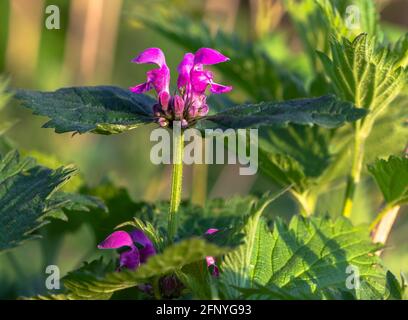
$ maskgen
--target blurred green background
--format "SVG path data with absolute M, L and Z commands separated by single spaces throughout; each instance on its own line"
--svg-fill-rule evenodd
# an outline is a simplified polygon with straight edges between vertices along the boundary
M 130 62 L 140 51 L 148 47 L 160 47 L 165 52 L 167 61 L 174 75 L 175 69 L 183 54 L 183 50 L 171 41 L 144 27 L 133 19 L 133 14 L 147 14 L 157 6 L 164 3 L 163 8 L 171 8 L 209 24 L 211 29 L 237 33 L 244 39 L 253 40 L 260 33 L 264 34 L 263 44 L 273 57 L 292 68 L 297 68 L 300 73 L 307 68 L 304 57 L 294 61 L 285 61 L 286 51 L 302 52 L 302 47 L 279 0 L 270 2 L 268 23 L 262 25 L 256 24 L 257 0 L 150 1 L 113 0 L 0 0 L 0 73 L 10 77 L 11 87 L 52 90 L 65 86 L 107 84 L 128 87 L 143 82 L 148 67 L 135 65 Z M 18 123 L 8 131 L 8 135 L 20 149 L 29 152 L 36 151 L 50 155 L 63 164 L 73 163 L 78 166 L 88 185 L 94 186 L 107 177 L 119 185 L 127 188 L 133 199 L 152 201 L 169 198 L 170 166 L 154 166 L 149 159 L 150 147 L 149 136 L 152 126 L 112 136 L 55 134 L 52 129 L 42 129 L 45 118 L 34 116 L 30 112 L 12 103 L 1 114 L 2 119 L 19 119 Z M 40 243 L 45 240 L 32 241 L 0 257 L 0 298 L 9 298 L 41 292 L 44 288 L 45 268 Z M 239 176 L 237 166 L 214 165 L 209 167 L 207 197 L 212 198 L 257 193 L 276 188 L 260 176 L 252 177 Z M 56 260 L 63 274 L 79 265 L 82 261 L 95 255 L 96 240 L 85 226 L 73 234 L 63 235 L 62 249 Z M 397 221 L 388 244 L 389 248 L 384 255 L 386 265 L 396 274 L 402 271 L 408 272 L 408 221 L 405 208 Z M 408 23 L 408 1 L 378 1 L 382 20 L 390 30 L 406 30 Z M 366 181 L 358 193 L 361 213 L 354 218 L 359 222 L 369 222 L 382 198 L 371 181 Z M 61 17 L 61 29 L 49 31 L 45 26 L 45 8 L 50 4 L 59 6 Z M 272 205 L 269 213 L 290 217 L 296 205 L 288 198 L 283 198 Z M 191 199 L 194 188 L 194 174 L 200 167 L 187 166 L 185 170 L 184 199 Z M 283 35 L 290 47 L 281 44 Z M 234 92 L 236 99 L 243 99 L 239 92 Z M 367 194 L 374 195 L 374 200 L 368 199 Z M 372 214 L 367 214 L 367 208 L 373 210 Z

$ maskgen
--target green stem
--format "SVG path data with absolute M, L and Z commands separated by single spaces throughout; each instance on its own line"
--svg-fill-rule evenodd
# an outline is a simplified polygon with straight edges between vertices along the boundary
M 305 217 L 308 217 L 312 215 L 314 210 L 315 205 L 315 201 L 314 197 L 307 195 L 309 194 L 304 193 L 302 194 L 292 191 L 291 193 L 297 201 L 299 205 L 300 209 L 300 214 Z
M 183 163 L 182 161 L 184 149 L 183 132 L 174 132 L 174 146 L 173 146 L 175 150 L 174 155 L 175 155 L 174 160 L 172 177 L 171 194 L 169 214 L 168 223 L 168 242 L 172 243 L 176 234 L 177 228 L 177 212 L 178 212 L 181 200 L 182 190 Z
M 364 155 L 364 148 L 365 142 L 367 135 L 363 134 L 363 130 L 357 128 L 355 134 L 354 145 L 354 149 L 352 163 L 351 171 L 348 177 L 345 196 L 342 213 L 346 217 L 350 217 L 352 212 L 353 202 L 355 192 L 357 186 L 360 181 L 362 167 L 363 163 Z

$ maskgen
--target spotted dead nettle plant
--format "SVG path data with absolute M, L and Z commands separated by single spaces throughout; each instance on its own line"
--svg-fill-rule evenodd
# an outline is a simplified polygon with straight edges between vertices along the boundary
M 365 35 L 361 35 L 352 42 L 345 40 L 327 43 L 333 54 L 313 52 L 312 62 L 319 57 L 324 67 L 310 90 L 289 71 L 274 73 L 278 67 L 262 49 L 248 44 L 239 50 L 231 47 L 232 40 L 221 42 L 228 50 L 208 48 L 215 42 L 196 36 L 186 45 L 190 52 L 184 54 L 177 68 L 178 76 L 172 85 L 169 68 L 162 49 L 153 47 L 143 51 L 131 62 L 155 65 L 147 73 L 145 82 L 129 88 L 106 86 L 64 88 L 51 92 L 16 90 L 15 98 L 35 113 L 50 118 L 45 127 L 54 128 L 57 133 L 71 132 L 76 133 L 115 134 L 149 124 L 175 132 L 177 123 L 182 128 L 175 137 L 169 202 L 162 205 L 138 208 L 136 212 L 128 212 L 134 220 L 121 223 L 117 228 L 131 227 L 131 232 L 109 228 L 97 248 L 119 250 L 119 258 L 108 265 L 97 259 L 64 277 L 64 294 L 69 298 L 111 298 L 114 292 L 133 287 L 155 298 L 182 297 L 235 299 L 239 298 L 298 299 L 384 298 L 401 296 L 402 287 L 392 274 L 385 272 L 376 253 L 380 247 L 371 243 L 367 229 L 353 226 L 347 218 L 332 219 L 313 217 L 317 196 L 313 191 L 318 189 L 321 177 L 337 171 L 330 165 L 337 156 L 329 147 L 337 133 L 336 128 L 352 123 L 342 134 L 357 132 L 356 155 L 361 154 L 363 143 L 374 125 L 374 118 L 401 90 L 404 69 L 399 65 L 405 60 L 385 49 L 376 49 Z M 256 200 L 240 197 L 239 204 L 211 201 L 204 209 L 182 204 L 184 130 L 193 127 L 200 129 L 266 129 L 267 137 L 275 142 L 270 149 L 260 149 L 261 172 L 281 188 L 275 195 L 267 194 Z M 388 175 L 405 177 L 407 164 L 406 159 L 381 160 L 369 168 L 382 190 L 388 190 L 394 182 Z M 300 206 L 289 225 L 278 218 L 268 219 L 262 215 L 268 204 L 288 190 Z M 354 156 L 355 173 L 348 186 L 346 211 L 350 211 L 354 190 L 360 176 L 362 157 Z M 360 289 L 345 289 L 348 265 L 357 266 L 362 276 Z M 405 202 L 406 192 L 387 192 L 387 210 Z M 182 41 L 189 41 L 192 30 L 183 28 L 178 35 L 172 30 L 167 32 Z M 337 93 L 316 97 L 311 93 L 319 84 L 324 91 Z M 218 68 L 223 76 L 227 85 L 219 84 L 211 68 Z M 234 92 L 247 103 L 236 103 L 229 93 L 232 89 L 234 83 Z M 149 24 L 162 32 L 172 24 L 158 26 L 158 19 Z M 369 86 L 369 95 L 362 95 L 360 80 Z M 224 94 L 214 108 L 210 95 Z M 407 47 L 403 41 L 394 51 L 402 51 Z M 336 10 L 324 10 L 320 14 L 324 16 Z M 285 94 L 298 99 L 285 100 Z M 114 207 L 112 215 L 119 214 Z M 146 211 L 158 215 L 145 215 Z

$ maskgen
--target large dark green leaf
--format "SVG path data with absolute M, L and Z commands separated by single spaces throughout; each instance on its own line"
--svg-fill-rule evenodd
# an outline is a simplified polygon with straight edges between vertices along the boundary
M 47 201 L 58 188 L 72 176 L 76 173 L 76 169 L 72 167 L 62 167 L 56 170 L 52 170 L 41 166 L 29 166 L 30 161 L 24 160 L 20 161 L 17 152 L 12 152 L 0 160 L 0 251 L 12 248 L 24 241 L 32 237 L 32 232 L 40 227 L 43 223 L 42 219 L 46 211 L 46 207 Z
M 133 129 L 141 125 L 149 123 L 153 121 L 151 110 L 154 103 L 153 99 L 145 95 L 132 94 L 129 90 L 111 86 L 100 86 L 96 87 L 76 87 L 60 89 L 54 92 L 44 92 L 25 90 L 17 90 L 15 97 L 18 100 L 26 107 L 32 109 L 35 114 L 46 116 L 52 119 L 43 126 L 47 128 L 55 128 L 56 133 L 73 132 L 83 133 L 88 132 L 107 134 L 119 133 L 124 131 Z
M 367 112 L 362 109 L 356 108 L 350 103 L 337 100 L 335 96 L 329 95 L 316 98 L 297 99 L 281 102 L 264 102 L 257 104 L 248 104 L 236 106 L 215 115 L 209 116 L 198 121 L 198 127 L 211 127 L 208 121 L 212 122 L 217 126 L 224 128 L 231 128 L 235 129 L 242 128 L 256 128 L 264 126 L 284 126 L 290 123 L 306 125 L 312 125 L 314 124 L 330 128 L 340 126 L 347 122 L 353 122 L 363 117 Z

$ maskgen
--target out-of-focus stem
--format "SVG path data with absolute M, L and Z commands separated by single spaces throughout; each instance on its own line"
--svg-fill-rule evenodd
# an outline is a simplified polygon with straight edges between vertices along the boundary
M 397 205 L 392 207 L 386 206 L 378 215 L 372 224 L 371 223 L 370 229 L 372 230 L 371 234 L 371 238 L 374 243 L 379 243 L 384 244 L 386 243 L 390 233 L 393 225 L 398 215 L 399 209 L 401 207 Z M 381 251 L 376 253 L 380 256 Z
M 204 206 L 206 199 L 207 194 L 208 174 L 208 166 L 205 164 L 195 164 L 193 167 L 193 173 L 192 194 L 191 199 L 192 203 L 200 206 Z
M 172 243 L 176 234 L 177 228 L 177 212 L 178 212 L 181 200 L 182 190 L 183 163 L 184 144 L 182 132 L 177 132 L 173 135 L 174 137 L 174 143 L 173 147 L 174 149 L 173 170 L 171 190 L 170 207 L 169 211 L 168 226 L 168 241 Z
M 347 181 L 346 191 L 345 196 L 342 213 L 346 217 L 350 217 L 352 212 L 353 202 L 355 192 L 357 186 L 360 181 L 362 166 L 364 158 L 364 148 L 366 137 L 366 135 L 361 134 L 362 130 L 360 129 L 356 129 L 354 143 L 354 147 L 352 163 L 351 171 Z

